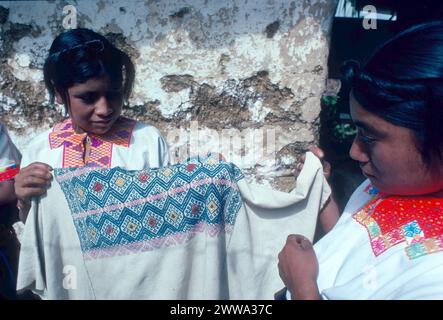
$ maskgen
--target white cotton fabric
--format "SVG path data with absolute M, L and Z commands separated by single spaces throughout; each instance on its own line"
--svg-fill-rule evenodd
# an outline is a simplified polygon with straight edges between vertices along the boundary
M 8 134 L 6 127 L 0 123 L 0 172 L 5 169 L 13 165 L 20 165 L 21 154 L 13 143 Z
M 215 237 L 203 232 L 197 234 L 188 242 L 160 248 L 156 250 L 92 260 L 84 260 L 75 227 L 64 194 L 56 181 L 39 203 L 34 203 L 26 224 L 20 257 L 17 289 L 30 289 L 46 299 L 273 299 L 273 294 L 284 286 L 278 274 L 277 255 L 284 245 L 289 234 L 294 233 L 302 234 L 312 240 L 314 234 L 318 213 L 331 193 L 323 174 L 321 163 L 312 153 L 308 153 L 303 170 L 297 180 L 297 186 L 292 192 L 286 193 L 247 183 L 244 179 L 239 181 L 238 185 L 244 204 L 240 209 L 228 243 L 228 236 L 222 232 Z
M 363 191 L 369 184 L 368 179 L 354 192 L 336 226 L 314 246 L 319 263 L 319 272 L 318 283 L 319 289 L 324 299 L 443 299 L 443 252 L 438 252 L 410 260 L 405 252 L 406 242 L 395 245 L 376 257 L 373 252 L 369 240 L 369 236 L 365 227 L 352 218 L 352 214 L 362 207 L 372 196 Z

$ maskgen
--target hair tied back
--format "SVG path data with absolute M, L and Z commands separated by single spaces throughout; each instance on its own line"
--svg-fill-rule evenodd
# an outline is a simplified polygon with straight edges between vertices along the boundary
M 55 61 L 56 61 L 61 57 L 62 57 L 70 55 L 75 55 L 78 51 L 85 50 L 85 51 L 97 54 L 102 53 L 104 50 L 104 44 L 102 41 L 98 39 L 94 39 L 74 46 L 51 54 L 51 58 Z
M 346 60 L 343 64 L 340 69 L 340 71 L 343 76 L 343 80 L 351 82 L 361 71 L 360 63 L 358 61 L 354 60 Z

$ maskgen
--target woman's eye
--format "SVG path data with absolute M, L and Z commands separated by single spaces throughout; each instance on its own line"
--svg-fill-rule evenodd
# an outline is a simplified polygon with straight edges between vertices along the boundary
M 369 136 L 365 135 L 360 132 L 358 132 L 357 135 L 358 139 L 362 142 L 368 145 L 369 145 L 373 144 L 376 140 L 376 139 Z
M 95 102 L 96 98 L 96 96 L 92 95 L 88 95 L 80 97 L 83 102 L 87 104 L 91 104 Z

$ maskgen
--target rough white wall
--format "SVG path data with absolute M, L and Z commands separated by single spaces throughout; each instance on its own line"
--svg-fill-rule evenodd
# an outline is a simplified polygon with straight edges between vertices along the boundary
M 105 35 L 115 44 L 130 54 L 137 67 L 136 84 L 130 107 L 124 111 L 126 115 L 155 124 L 167 136 L 173 153 L 179 160 L 199 151 L 223 151 L 228 158 L 242 167 L 251 179 L 271 182 L 283 190 L 292 187 L 293 179 L 286 176 L 297 155 L 316 141 L 320 100 L 327 76 L 328 37 L 336 4 L 335 0 L 290 1 L 276 0 L 247 1 L 243 0 L 219 1 L 215 0 L 119 1 L 22 1 L 0 2 L 0 56 L 1 60 L 0 81 L 0 121 L 5 122 L 20 149 L 35 135 L 61 119 L 63 107 L 49 105 L 42 80 L 42 66 L 47 51 L 54 37 L 63 30 L 70 12 L 62 12 L 66 5 L 73 5 L 77 13 L 77 26 L 93 29 Z

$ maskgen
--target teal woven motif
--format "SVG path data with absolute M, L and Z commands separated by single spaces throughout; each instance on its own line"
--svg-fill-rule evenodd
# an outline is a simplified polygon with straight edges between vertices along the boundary
M 236 184 L 243 176 L 240 170 L 232 164 L 219 161 L 212 156 L 204 159 L 194 158 L 185 163 L 163 168 L 134 171 L 125 170 L 121 168 L 103 169 L 79 168 L 55 169 L 54 173 L 66 197 L 80 241 L 82 250 L 87 258 L 97 258 L 157 249 L 164 246 L 180 244 L 187 241 L 200 232 L 207 232 L 212 236 L 228 231 L 233 227 L 237 214 L 241 207 L 242 201 Z

